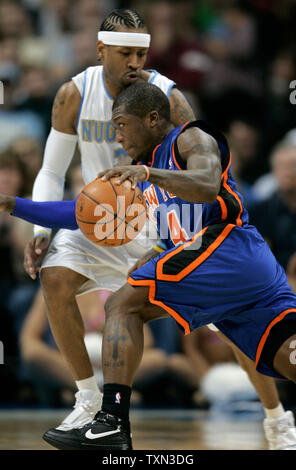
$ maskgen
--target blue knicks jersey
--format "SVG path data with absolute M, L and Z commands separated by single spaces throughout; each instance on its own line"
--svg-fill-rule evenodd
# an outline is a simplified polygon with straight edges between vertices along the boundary
M 148 209 L 148 216 L 157 227 L 158 234 L 165 245 L 169 249 L 192 238 L 194 234 L 198 233 L 206 226 L 219 223 L 230 223 L 241 226 L 248 223 L 248 214 L 243 205 L 242 196 L 237 192 L 235 182 L 231 174 L 231 157 L 227 142 L 224 136 L 205 122 L 199 120 L 187 123 L 183 126 L 173 129 L 165 138 L 162 143 L 155 148 L 152 157 L 152 161 L 146 165 L 152 167 L 169 170 L 186 170 L 186 164 L 179 155 L 177 144 L 177 137 L 188 128 L 197 127 L 212 136 L 217 142 L 221 155 L 222 174 L 220 191 L 215 202 L 211 203 L 188 202 L 147 181 L 138 184 L 145 197 Z

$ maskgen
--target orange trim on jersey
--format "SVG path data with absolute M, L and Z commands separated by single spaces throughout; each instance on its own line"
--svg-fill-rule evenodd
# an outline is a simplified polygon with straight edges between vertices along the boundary
M 188 322 L 183 318 L 177 312 L 167 305 L 160 301 L 155 300 L 155 293 L 156 287 L 155 280 L 136 280 L 131 277 L 129 277 L 126 282 L 133 286 L 144 286 L 149 287 L 149 302 L 162 308 L 166 311 L 183 327 L 185 335 L 190 334 L 190 327 Z
M 242 226 L 243 224 L 241 217 L 243 210 L 242 204 L 240 199 L 237 193 L 234 192 L 226 182 L 223 183 L 223 184 L 226 189 L 229 193 L 233 195 L 233 196 L 237 201 L 239 203 L 240 209 L 239 213 L 236 219 L 236 223 L 238 226 Z
M 223 173 L 222 172 L 221 179 L 222 179 L 226 178 L 224 177 L 228 178 L 228 171 L 230 167 L 232 159 L 231 152 L 229 156 L 229 161 L 227 166 Z
M 159 144 L 154 148 L 152 155 L 151 167 L 153 167 L 155 156 L 156 151 L 158 148 L 158 147 L 163 143 Z
M 174 148 L 174 146 L 175 140 L 172 145 L 172 155 L 174 162 L 178 169 L 182 171 L 182 169 L 179 165 L 176 159 Z
M 296 313 L 295 307 L 294 309 L 290 309 L 286 310 L 281 313 L 276 317 L 273 320 L 268 326 L 265 331 L 258 345 L 256 355 L 255 366 L 257 367 L 264 346 L 271 329 L 274 325 L 283 319 L 287 314 L 292 313 Z
M 223 199 L 219 196 L 217 196 L 217 199 L 220 205 L 221 213 L 221 221 L 223 221 L 227 219 L 228 213 L 227 207 Z M 228 164 L 224 172 L 222 173 L 221 178 L 222 182 L 222 186 L 224 186 L 225 177 L 228 178 L 228 172 L 231 162 L 231 153 L 230 156 Z
M 227 183 L 228 179 L 228 171 L 230 167 L 232 158 L 230 152 L 230 156 L 229 161 L 227 167 L 223 173 L 221 177 L 223 179 L 223 183 L 222 184 L 227 191 L 229 193 L 236 199 L 239 205 L 240 209 L 239 213 L 236 219 L 236 223 L 238 226 L 242 226 L 243 224 L 241 217 L 243 210 L 243 208 L 241 200 L 236 192 L 235 193 Z M 220 204 L 221 212 L 222 216 L 221 217 L 221 221 L 226 220 L 224 219 L 225 215 L 225 208 L 227 210 L 226 206 L 222 208 L 222 198 L 218 197 L 217 198 Z M 226 218 L 227 216 L 227 212 L 226 213 Z
M 194 242 L 198 236 L 203 235 L 209 226 L 205 227 L 202 231 L 197 234 L 188 242 L 182 245 L 175 250 L 170 252 L 162 258 L 157 262 L 156 275 L 157 280 L 162 280 L 174 282 L 178 282 L 195 269 L 211 255 L 221 244 L 224 241 L 235 226 L 234 224 L 227 224 L 221 233 L 209 247 L 199 256 L 185 268 L 176 275 L 172 274 L 163 274 L 163 266 L 165 262 L 176 254 L 183 250 L 188 246 Z
M 228 213 L 226 204 L 225 203 L 223 199 L 219 196 L 217 196 L 217 199 L 220 205 L 221 211 L 221 221 L 225 221 L 227 218 Z

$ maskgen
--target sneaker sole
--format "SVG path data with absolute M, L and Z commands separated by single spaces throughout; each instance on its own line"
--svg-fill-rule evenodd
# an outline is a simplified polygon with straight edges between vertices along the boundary
M 80 443 L 75 440 L 67 439 L 61 436 L 54 435 L 50 432 L 46 432 L 42 437 L 48 443 L 52 446 L 59 450 L 133 450 L 132 447 L 128 446 L 126 443 L 121 446 L 116 446 L 108 445 L 108 447 L 104 446 L 99 446 L 96 444 Z

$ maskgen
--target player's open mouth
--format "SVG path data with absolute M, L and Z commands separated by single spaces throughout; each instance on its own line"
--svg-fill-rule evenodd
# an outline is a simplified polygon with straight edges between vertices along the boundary
M 131 81 L 136 81 L 138 78 L 138 74 L 135 72 L 131 72 L 127 74 L 126 77 Z

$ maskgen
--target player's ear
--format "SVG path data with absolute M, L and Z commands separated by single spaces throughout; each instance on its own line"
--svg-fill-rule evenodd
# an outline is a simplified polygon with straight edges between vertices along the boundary
M 150 127 L 154 128 L 157 124 L 159 120 L 159 115 L 157 111 L 152 111 L 149 113 Z
M 97 54 L 99 59 L 101 60 L 103 59 L 105 55 L 105 51 L 106 49 L 105 45 L 102 41 L 98 40 L 97 43 Z

